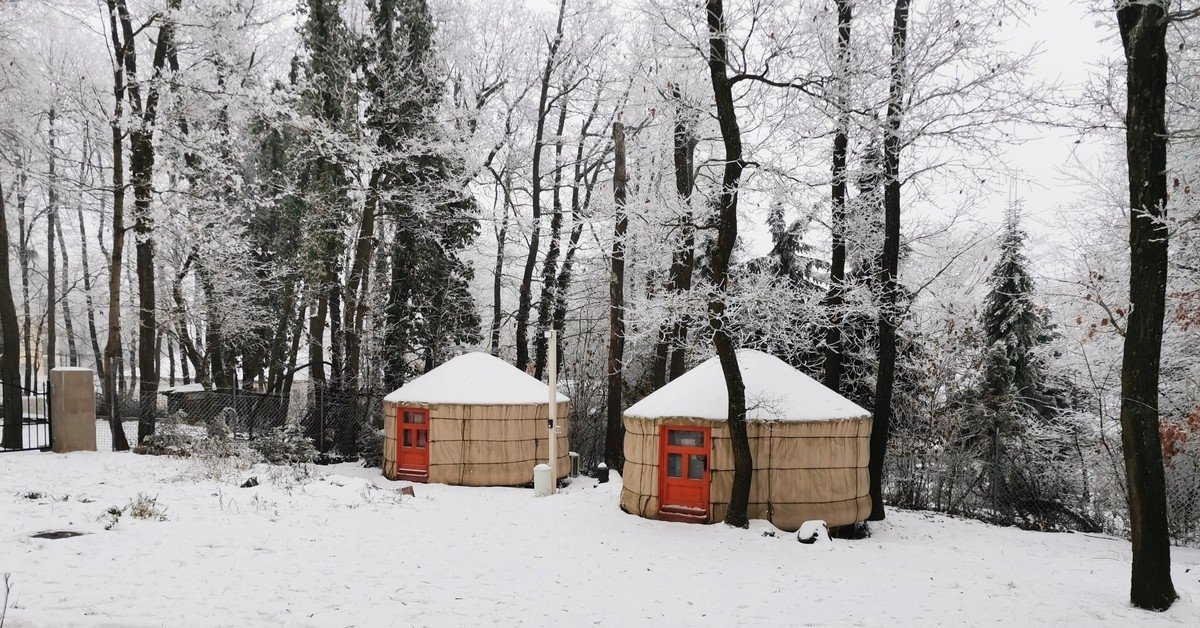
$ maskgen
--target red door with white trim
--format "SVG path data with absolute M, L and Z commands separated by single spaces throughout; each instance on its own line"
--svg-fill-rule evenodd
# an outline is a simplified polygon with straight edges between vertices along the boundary
M 710 495 L 710 479 L 709 458 L 711 449 L 709 428 L 663 426 L 660 435 L 660 518 L 671 520 L 695 522 L 708 522 Z
M 403 479 L 421 481 L 428 479 L 429 459 L 429 440 L 428 436 L 429 414 L 428 409 L 418 408 L 398 408 L 397 413 L 397 474 Z

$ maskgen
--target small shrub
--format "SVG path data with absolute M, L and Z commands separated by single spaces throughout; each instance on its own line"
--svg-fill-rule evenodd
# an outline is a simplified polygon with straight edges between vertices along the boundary
M 138 519 L 146 519 L 162 521 L 166 521 L 165 509 L 158 506 L 156 497 L 150 497 L 140 492 L 129 504 L 126 508 L 131 516 Z
M 182 411 L 170 414 L 156 425 L 155 433 L 145 438 L 140 446 L 134 448 L 135 453 L 151 455 L 190 456 L 194 447 L 194 440 L 184 426 L 186 415 Z
M 124 514 L 129 514 L 132 518 L 162 521 L 167 521 L 165 509 L 157 505 L 157 497 L 150 497 L 142 493 L 140 493 L 124 507 L 110 506 L 98 519 L 105 524 L 104 530 L 111 530 L 117 525 Z
M 303 431 L 297 423 L 291 423 L 285 427 L 272 429 L 256 440 L 250 443 L 250 447 L 261 456 L 264 461 L 270 464 L 300 464 L 312 462 L 317 457 L 318 453 L 311 440 L 304 435 Z
M 236 411 L 230 407 L 224 407 L 214 416 L 212 420 L 207 426 L 207 434 L 210 439 L 223 440 L 227 440 L 231 439 L 233 435 L 230 425 L 236 423 L 238 418 Z
M 123 509 L 116 506 L 110 506 L 99 518 L 100 521 L 105 522 L 104 529 L 107 530 L 112 530 L 118 523 L 123 513 Z
M 381 467 L 383 462 L 383 456 L 384 436 L 383 432 L 369 427 L 366 427 L 360 431 L 358 439 L 358 446 L 362 463 L 364 467 Z
M 22 495 L 25 499 L 32 500 L 37 500 L 41 499 L 45 497 L 45 493 L 38 491 L 28 491 Z

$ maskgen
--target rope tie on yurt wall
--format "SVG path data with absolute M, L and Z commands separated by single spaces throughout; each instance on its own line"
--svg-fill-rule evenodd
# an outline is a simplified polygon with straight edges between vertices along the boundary
M 466 414 L 471 410 L 464 406 L 462 417 L 460 420 L 460 454 L 458 468 L 459 466 L 459 485 L 463 484 L 465 478 L 466 458 L 467 441 L 466 428 L 468 422 Z
M 772 519 L 774 515 L 773 493 L 772 489 L 771 478 L 772 474 L 774 429 L 772 423 L 764 423 L 767 429 L 768 450 L 767 455 L 767 463 L 765 466 L 767 473 L 767 483 L 766 508 L 768 520 Z
M 854 473 L 855 481 L 855 504 L 857 507 L 858 500 L 861 496 L 860 470 L 862 467 L 861 462 L 861 447 L 858 442 L 856 442 L 856 461 L 855 459 L 856 468 Z M 855 441 L 862 440 L 858 435 L 858 430 L 856 427 L 855 434 L 856 434 Z

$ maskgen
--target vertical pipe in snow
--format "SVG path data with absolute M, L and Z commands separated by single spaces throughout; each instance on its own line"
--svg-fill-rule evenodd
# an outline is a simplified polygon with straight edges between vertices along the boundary
M 551 471 L 551 477 L 550 494 L 555 494 L 557 486 L 557 471 L 556 467 L 557 449 L 557 331 L 552 329 L 545 332 L 547 341 L 548 357 L 549 398 L 548 421 L 549 438 L 548 443 L 549 463 Z

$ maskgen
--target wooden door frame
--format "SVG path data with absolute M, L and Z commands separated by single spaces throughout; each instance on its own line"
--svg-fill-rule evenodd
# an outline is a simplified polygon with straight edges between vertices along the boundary
M 398 406 L 395 414 L 396 428 L 396 474 L 399 479 L 420 482 L 424 482 L 428 480 L 432 441 L 429 435 L 430 419 L 429 408 Z M 420 426 L 418 427 L 408 427 L 409 430 L 425 432 L 426 441 L 425 456 L 425 469 L 406 469 L 401 467 L 401 451 L 403 447 L 405 426 Z M 405 413 L 421 414 L 425 421 L 420 424 L 411 424 L 403 422 Z
M 713 447 L 711 434 L 712 428 L 703 426 L 673 425 L 661 425 L 659 436 L 659 470 L 658 474 L 659 518 L 663 520 L 696 523 L 708 523 L 711 513 L 712 454 Z M 702 516 L 681 509 L 672 510 L 673 505 L 665 503 L 667 480 L 669 435 L 671 431 L 691 431 L 703 433 L 705 444 L 702 448 L 686 448 L 696 450 L 688 453 L 703 453 L 706 457 L 705 471 L 703 480 L 705 487 L 704 512 Z M 686 477 L 688 460 L 685 458 L 682 462 L 682 474 Z

